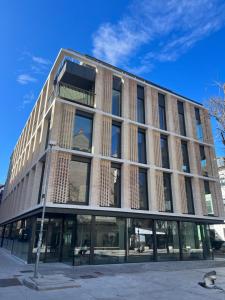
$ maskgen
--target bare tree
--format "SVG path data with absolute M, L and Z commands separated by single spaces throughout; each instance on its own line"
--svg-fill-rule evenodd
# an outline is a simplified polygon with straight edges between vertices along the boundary
M 207 105 L 211 116 L 214 117 L 217 122 L 218 128 L 217 128 L 222 139 L 223 144 L 225 145 L 225 82 L 224 84 L 218 83 L 215 84 L 219 87 L 219 91 L 218 96 L 214 96 L 210 98 L 209 99 L 206 104 Z

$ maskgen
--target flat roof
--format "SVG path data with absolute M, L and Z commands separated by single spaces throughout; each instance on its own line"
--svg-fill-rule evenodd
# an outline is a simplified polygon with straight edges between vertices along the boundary
M 164 90 L 173 94 L 177 96 L 185 99 L 192 102 L 197 104 L 203 106 L 203 104 L 199 102 L 182 95 L 175 92 L 174 91 L 159 85 L 149 80 L 144 79 L 144 78 L 131 73 L 120 68 L 114 66 L 108 63 L 96 58 L 92 56 L 87 54 L 83 54 L 79 52 L 69 48 L 68 48 L 64 50 L 68 50 L 78 54 L 87 58 L 98 63 L 102 64 L 115 70 L 125 74 L 129 76 L 139 80 L 143 82 Z

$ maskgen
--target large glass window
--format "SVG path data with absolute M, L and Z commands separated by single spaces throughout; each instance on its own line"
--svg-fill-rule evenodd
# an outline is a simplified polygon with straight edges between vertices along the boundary
M 172 194 L 171 187 L 171 175 L 168 173 L 163 173 L 163 179 L 164 193 L 165 209 L 166 212 L 173 212 Z
M 205 150 L 203 145 L 201 145 L 199 146 L 200 156 L 201 163 L 202 175 L 204 176 L 208 176 L 207 168 L 207 164 L 206 159 Z
M 178 229 L 177 222 L 173 221 L 167 221 L 157 220 L 156 223 L 156 229 L 157 251 L 157 260 L 161 261 L 166 260 L 179 260 L 180 256 L 179 239 Z
M 149 219 L 127 219 L 128 225 L 128 256 L 127 258 L 128 262 L 144 262 L 153 260 L 153 221 Z
M 147 210 L 148 208 L 148 197 L 147 180 L 147 171 L 148 170 L 139 168 L 139 197 L 140 205 L 139 209 L 143 210 Z
M 87 204 L 88 202 L 89 191 L 90 169 L 90 160 L 85 158 L 78 157 L 74 157 L 71 161 L 70 163 L 69 182 L 69 202 L 72 203 L 83 204 Z
M 166 116 L 165 99 L 165 95 L 164 95 L 160 93 L 158 95 L 158 99 L 159 115 L 159 123 L 160 129 L 167 130 L 166 120 Z
M 179 123 L 180 133 L 181 135 L 186 136 L 186 132 L 185 119 L 184 110 L 184 106 L 183 102 L 179 101 L 177 102 L 178 112 Z
M 91 152 L 92 142 L 92 116 L 88 114 L 78 111 L 75 116 L 74 122 L 73 137 L 73 142 L 72 149 L 87 152 Z
M 112 217 L 96 216 L 95 221 L 95 232 L 94 255 L 94 264 L 115 263 L 123 263 L 125 260 L 125 251 L 126 247 L 125 238 L 125 219 L 116 217 Z
M 169 170 L 170 166 L 169 161 L 168 144 L 167 136 L 163 135 L 161 135 L 160 138 L 161 153 L 162 163 L 162 167 L 164 168 L 168 168 Z
M 91 216 L 87 215 L 77 215 L 76 220 L 75 238 L 74 259 L 74 264 L 77 265 L 89 264 L 90 262 L 90 258 L 91 238 Z
M 114 115 L 121 116 L 121 101 L 122 87 L 122 83 L 120 78 L 113 76 L 113 81 L 112 98 L 112 114 Z
M 180 234 L 182 249 L 182 256 L 184 260 L 194 260 L 203 259 L 203 250 L 202 246 L 201 235 L 200 226 L 190 222 L 181 222 L 180 225 Z
M 201 121 L 199 108 L 195 108 L 195 112 L 196 126 L 196 133 L 198 140 L 203 140 L 203 131 Z
M 206 206 L 208 215 L 214 215 L 213 202 L 211 193 L 209 183 L 209 181 L 205 180 L 204 181 L 205 197 Z
M 144 123 L 145 123 L 145 113 L 144 96 L 144 87 L 138 85 L 137 88 L 137 122 Z
M 146 162 L 146 146 L 145 131 L 140 129 L 138 131 L 138 162 L 141 163 L 145 164 Z
M 185 186 L 187 201 L 187 206 L 188 214 L 194 214 L 194 209 L 193 196 L 192 187 L 191 178 L 189 177 L 185 177 Z
M 121 193 L 121 170 L 120 165 L 112 163 L 111 168 L 111 199 L 110 206 L 115 207 L 120 207 Z
M 61 245 L 62 227 L 62 219 L 60 218 L 50 218 L 48 223 L 48 227 L 46 239 L 46 247 L 45 256 L 44 260 L 47 262 L 55 262 L 59 261 L 60 249 Z
M 188 150 L 188 146 L 186 141 L 181 141 L 181 147 L 183 160 L 182 171 L 184 172 L 188 172 L 189 174 L 190 170 L 189 161 Z
M 113 157 L 120 158 L 121 156 L 121 127 L 119 123 L 115 122 L 113 122 L 112 125 L 112 130 L 111 147 L 111 156 Z

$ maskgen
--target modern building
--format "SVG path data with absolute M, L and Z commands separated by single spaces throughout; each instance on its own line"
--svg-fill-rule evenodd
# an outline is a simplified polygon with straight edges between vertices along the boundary
M 47 199 L 43 241 L 41 249 L 41 261 L 61 261 L 74 265 L 172 260 L 190 260 L 211 258 L 211 248 L 209 236 L 209 225 L 223 222 L 224 213 L 217 167 L 215 157 L 213 140 L 208 112 L 202 105 L 167 89 L 89 56 L 70 50 L 62 49 L 57 58 L 30 115 L 11 156 L 11 160 L 2 203 L 0 207 L 1 245 L 12 253 L 28 262 L 34 261 L 36 253 L 43 199 Z
M 0 203 L 1 203 L 3 195 L 4 188 L 4 184 L 0 184 Z

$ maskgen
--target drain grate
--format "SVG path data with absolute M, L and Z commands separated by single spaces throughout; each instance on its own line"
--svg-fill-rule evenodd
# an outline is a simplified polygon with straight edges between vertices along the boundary
M 0 287 L 3 287 L 16 286 L 22 285 L 20 281 L 16 278 L 9 278 L 5 279 L 0 279 Z
M 31 270 L 24 270 L 20 271 L 20 273 L 30 273 L 34 271 Z
M 85 279 L 97 278 L 95 277 L 97 276 L 91 275 L 84 275 L 80 276 L 80 278 Z

